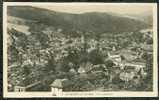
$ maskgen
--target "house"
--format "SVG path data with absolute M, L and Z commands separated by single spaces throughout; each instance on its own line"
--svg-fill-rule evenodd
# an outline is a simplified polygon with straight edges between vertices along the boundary
M 123 73 L 120 73 L 119 78 L 120 76 L 120 79 L 127 82 L 133 79 L 135 75 L 135 73 L 133 72 L 129 73 L 125 72 L 121 72 Z
M 92 69 L 96 69 L 94 68 L 101 69 L 107 69 L 105 65 L 103 64 L 97 64 L 99 65 L 94 65 Z
M 91 73 L 95 74 L 102 73 L 107 76 L 108 74 L 108 70 L 104 64 L 97 64 L 99 65 L 94 65 L 90 71 Z
M 92 69 L 89 71 L 93 72 L 102 71 L 107 71 L 107 69 L 105 65 L 103 64 L 100 64 L 92 66 Z
M 137 53 L 130 50 L 122 50 L 120 53 L 120 54 L 123 58 L 124 60 L 129 61 L 135 60 L 138 56 Z
M 77 74 L 76 70 L 74 68 L 70 68 L 69 72 L 73 74 Z
M 123 81 L 128 81 L 133 79 L 135 76 L 139 75 L 144 78 L 147 74 L 144 70 L 144 69 L 146 66 L 146 64 L 141 62 L 127 62 L 125 63 L 124 64 L 124 73 L 123 71 L 120 75 L 120 79 L 125 80 Z
M 14 89 L 15 92 L 24 92 L 30 90 L 32 89 L 30 88 L 36 87 L 39 83 L 40 85 L 41 81 L 38 81 L 34 83 L 26 86 L 23 85 L 19 86 L 15 86 Z
M 114 45 L 112 48 L 112 51 L 116 51 L 116 49 Z
M 32 59 L 28 59 L 23 62 L 23 66 L 28 65 L 34 66 L 33 65 L 35 64 L 30 60 Z
M 15 30 L 22 33 L 26 35 L 30 35 L 31 33 L 29 30 L 29 26 L 25 25 L 20 25 L 16 24 L 8 23 L 8 28 L 11 29 Z
M 20 86 L 15 86 L 14 88 L 14 92 L 25 92 L 26 91 L 26 87 Z
M 87 50 L 88 54 L 89 53 L 97 48 L 92 46 L 88 49 Z
M 79 67 L 78 72 L 78 73 L 83 74 L 81 73 L 86 73 L 85 68 L 83 67 Z
M 81 73 L 86 73 L 92 69 L 93 65 L 92 63 L 88 62 L 84 63 L 82 63 L 78 69 L 78 73 L 83 74 Z
M 144 33 L 144 36 L 148 36 L 153 37 L 153 29 L 152 28 L 150 29 L 146 29 L 139 31 L 142 33 Z
M 141 49 L 148 52 L 153 52 L 153 45 L 144 44 L 140 44 Z
M 51 92 L 55 95 L 61 95 L 61 94 L 63 90 L 64 86 L 63 82 L 67 80 L 68 79 L 58 79 L 54 80 L 54 82 L 50 85 L 51 87 Z
M 138 72 L 141 70 L 143 70 L 146 66 L 146 64 L 141 62 L 127 62 L 123 63 L 125 71 L 126 70 Z
M 121 58 L 120 54 L 119 54 L 116 52 L 108 52 L 108 59 L 118 62 L 121 62 L 122 59 Z

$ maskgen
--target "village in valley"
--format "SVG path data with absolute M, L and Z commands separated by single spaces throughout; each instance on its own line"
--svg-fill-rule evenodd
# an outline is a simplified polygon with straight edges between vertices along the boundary
M 147 28 L 128 32 L 129 31 L 123 32 L 125 31 L 113 33 L 109 32 L 99 32 L 91 31 L 76 30 L 72 32 L 67 32 L 62 28 L 47 25 L 40 22 L 35 22 L 31 20 L 26 20 L 16 17 L 10 16 L 8 21 L 8 25 L 7 29 L 8 33 L 8 79 L 8 90 L 17 92 L 34 91 L 152 91 L 152 84 L 153 75 L 152 77 L 153 61 L 153 34 L 152 27 Z

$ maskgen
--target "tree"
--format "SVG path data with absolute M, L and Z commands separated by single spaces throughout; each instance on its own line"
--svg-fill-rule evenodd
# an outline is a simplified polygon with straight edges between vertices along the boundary
M 105 63 L 105 64 L 109 71 L 114 65 L 115 65 L 112 60 L 107 60 Z
M 32 83 L 29 81 L 31 81 L 29 77 L 28 77 L 31 72 L 31 71 L 27 65 L 25 66 L 23 66 L 23 71 L 22 71 L 25 79 L 21 82 L 26 86 Z
M 103 64 L 104 62 L 104 58 L 102 54 L 101 56 L 101 53 L 96 49 L 92 51 L 89 53 L 89 60 L 92 64 L 96 65 L 99 64 Z

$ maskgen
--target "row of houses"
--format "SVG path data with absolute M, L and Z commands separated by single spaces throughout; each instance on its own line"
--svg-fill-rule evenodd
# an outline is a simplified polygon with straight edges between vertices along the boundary
M 115 63 L 113 64 L 120 66 L 118 67 L 127 66 L 132 66 L 136 68 L 139 67 L 137 68 L 142 68 L 146 67 L 145 64 L 145 62 L 139 62 L 135 61 L 138 57 L 138 55 L 134 52 L 126 51 L 122 52 L 123 51 L 119 52 L 108 52 L 108 60 L 111 60 Z

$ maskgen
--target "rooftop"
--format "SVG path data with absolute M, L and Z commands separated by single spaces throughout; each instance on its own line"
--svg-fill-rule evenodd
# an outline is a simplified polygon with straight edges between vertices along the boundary
M 64 86 L 63 82 L 67 80 L 68 79 L 56 79 L 50 86 L 58 88 L 63 88 Z

